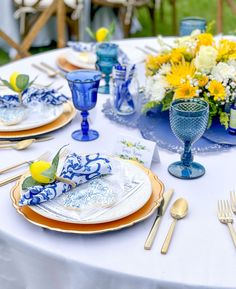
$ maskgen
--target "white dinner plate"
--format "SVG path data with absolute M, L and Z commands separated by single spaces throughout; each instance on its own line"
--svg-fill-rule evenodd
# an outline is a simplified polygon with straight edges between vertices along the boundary
M 109 222 L 123 218 L 135 212 L 145 205 L 151 196 L 152 190 L 150 179 L 140 167 L 131 162 L 123 160 L 119 160 L 122 167 L 121 172 L 116 174 L 104 176 L 100 178 L 90 181 L 74 189 L 67 193 L 61 195 L 53 200 L 42 203 L 34 206 L 30 206 L 31 209 L 42 216 L 55 220 L 64 222 L 82 224 L 95 224 Z M 91 193 L 92 182 L 95 180 L 98 185 L 99 189 L 96 189 L 96 194 Z M 90 200 L 94 198 L 104 205 L 93 205 L 90 208 Z M 75 200 L 80 200 L 79 203 L 82 204 L 81 208 L 77 208 L 77 204 Z M 68 202 L 72 201 L 72 205 L 68 206 Z M 73 203 L 76 205 L 73 207 Z M 119 196 L 117 197 L 117 192 Z
M 61 116 L 63 112 L 63 105 L 50 105 L 39 103 L 34 105 L 26 107 L 6 108 L 0 108 L 0 132 L 6 132 L 19 131 L 31 129 L 46 125 L 47 124 L 52 122 Z
M 85 52 L 81 52 L 70 49 L 64 56 L 67 61 L 71 64 L 80 68 L 87 69 L 95 69 L 96 56 L 95 53 L 86 51 Z

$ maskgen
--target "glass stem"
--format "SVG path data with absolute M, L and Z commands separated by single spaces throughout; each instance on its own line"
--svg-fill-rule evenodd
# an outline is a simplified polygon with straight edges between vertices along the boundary
M 191 164 L 193 160 L 193 156 L 191 150 L 191 143 L 188 141 L 187 140 L 184 144 L 184 151 L 182 155 L 181 156 L 181 161 L 182 161 L 184 166 L 189 167 Z
M 106 74 L 104 79 L 105 81 L 105 86 L 108 87 L 109 87 L 110 75 L 108 74 Z
M 89 128 L 89 124 L 87 120 L 87 118 L 89 114 L 87 111 L 82 111 L 81 113 L 82 119 L 81 128 L 83 135 L 88 135 Z

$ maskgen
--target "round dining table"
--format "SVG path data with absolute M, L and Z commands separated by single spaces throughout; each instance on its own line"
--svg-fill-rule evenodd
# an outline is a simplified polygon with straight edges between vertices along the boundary
M 144 244 L 155 217 L 156 213 L 147 219 L 130 227 L 121 230 L 99 234 L 84 235 L 58 232 L 42 228 L 29 222 L 14 209 L 10 197 L 10 193 L 13 183 L 0 187 L 0 289 L 155 289 L 231 289 L 236 288 L 236 251 L 228 230 L 227 226 L 219 222 L 217 215 L 217 201 L 221 199 L 229 199 L 230 191 L 236 187 L 236 149 L 233 147 L 226 151 L 196 154 L 194 158 L 206 167 L 206 173 L 203 177 L 193 180 L 181 180 L 170 175 L 167 170 L 169 164 L 181 158 L 178 153 L 169 152 L 163 148 L 159 148 L 160 163 L 152 162 L 151 169 L 165 185 L 165 189 L 174 188 L 174 193 L 171 203 L 179 197 L 183 197 L 188 201 L 189 211 L 186 217 L 178 222 L 169 250 L 166 255 L 161 254 L 161 248 L 172 220 L 170 213 L 170 204 L 164 215 L 151 250 L 144 250 Z M 69 144 L 70 150 L 79 154 L 102 152 L 108 154 L 112 154 L 118 134 L 137 137 L 142 137 L 138 129 L 128 128 L 106 118 L 102 110 L 103 104 L 112 96 L 99 94 L 96 107 L 91 111 L 90 118 L 91 127 L 97 130 L 101 136 L 96 140 L 89 142 L 79 142 L 72 139 L 71 134 L 74 130 L 79 128 L 81 119 L 78 113 L 71 123 L 60 129 L 51 133 L 54 138 L 48 142 L 35 143 L 27 149 L 22 151 L 6 149 L 0 151 L 0 168 L 25 160 L 31 160 L 49 149 L 53 154 L 65 144 Z M 56 88 L 62 86 L 61 91 L 66 95 L 71 96 L 67 81 L 59 76 L 51 78 L 35 69 L 32 65 L 44 61 L 56 68 L 56 59 L 70 48 L 66 48 L 40 54 L 11 63 L 0 68 L 0 77 L 6 80 L 13 71 L 29 74 L 31 79 L 38 75 L 36 82 L 45 85 L 50 83 Z M 144 62 L 145 54 L 136 47 L 143 48 L 147 45 L 158 48 L 157 40 L 153 38 L 119 40 L 120 48 L 125 51 L 132 61 L 137 61 L 139 85 L 145 85 L 145 67 Z M 18 172 L 25 171 L 26 167 L 0 176 L 0 181 Z

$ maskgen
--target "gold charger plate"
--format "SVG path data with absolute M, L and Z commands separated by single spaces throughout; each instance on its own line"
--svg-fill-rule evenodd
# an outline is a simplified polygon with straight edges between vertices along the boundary
M 118 230 L 131 226 L 146 219 L 153 214 L 160 204 L 163 196 L 164 186 L 162 182 L 149 170 L 143 167 L 144 171 L 146 172 L 150 179 L 152 186 L 152 193 L 150 198 L 146 204 L 140 209 L 134 213 L 124 218 L 114 221 L 105 223 L 95 224 L 78 224 L 62 222 L 53 220 L 42 216 L 33 211 L 29 206 L 19 207 L 18 204 L 20 197 L 20 188 L 19 190 L 20 179 L 16 184 L 11 191 L 11 198 L 13 205 L 19 214 L 20 213 L 26 219 L 30 222 L 36 225 L 50 230 L 62 232 L 66 233 L 87 234 L 91 234 L 100 233 Z
M 61 55 L 56 59 L 56 63 L 59 68 L 66 72 L 69 72 L 80 69 L 83 69 L 79 67 L 71 64 L 71 63 L 67 61 L 63 53 L 62 55 Z
M 54 121 L 43 126 L 27 130 L 17 131 L 1 132 L 0 130 L 0 138 L 9 139 L 19 138 L 37 136 L 43 134 L 45 134 L 63 127 L 69 123 L 75 116 L 76 115 L 76 111 L 71 102 L 67 102 L 63 104 L 64 106 L 64 112 Z

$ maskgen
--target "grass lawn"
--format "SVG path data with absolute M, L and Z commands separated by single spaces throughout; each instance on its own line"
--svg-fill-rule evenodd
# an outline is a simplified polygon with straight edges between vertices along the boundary
M 216 20 L 217 8 L 217 0 L 177 0 L 177 11 L 178 23 L 182 18 L 190 16 L 197 16 L 205 18 L 209 22 Z M 162 23 L 160 20 L 160 14 L 157 10 L 157 19 L 156 28 L 157 34 L 168 35 L 173 35 L 172 28 L 172 18 L 171 16 L 172 8 L 168 0 L 164 0 L 164 19 Z M 153 24 L 147 8 L 144 7 L 137 10 L 136 13 L 139 20 L 142 26 L 142 30 L 131 36 L 133 37 L 143 37 L 152 35 L 152 26 Z M 224 30 L 223 31 L 224 34 L 236 34 L 236 18 L 226 4 L 224 4 L 223 15 L 224 22 L 223 23 Z M 10 61 L 7 54 L 0 49 L 0 66 Z M 32 53 L 42 52 L 42 49 L 39 48 L 32 51 Z M 55 47 L 53 44 L 53 48 Z M 215 33 L 215 31 L 212 32 Z

